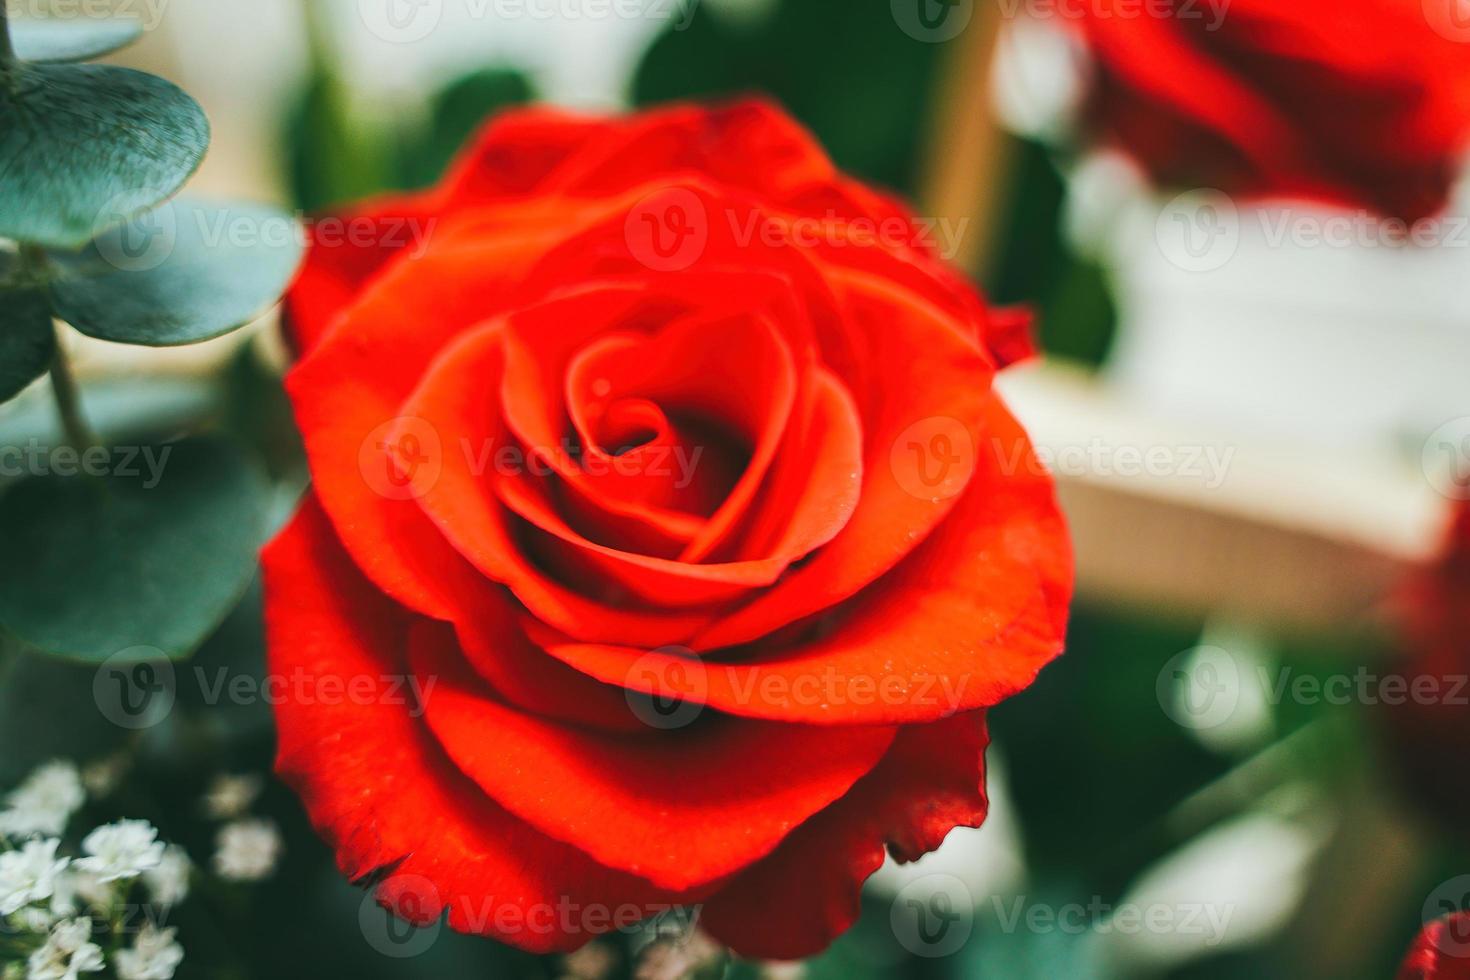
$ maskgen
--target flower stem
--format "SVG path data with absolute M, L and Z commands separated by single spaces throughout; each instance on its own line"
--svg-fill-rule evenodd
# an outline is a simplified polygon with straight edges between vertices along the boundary
M 86 420 L 81 406 L 79 390 L 58 329 L 57 343 L 50 371 L 53 393 L 68 443 L 80 453 L 99 445 L 98 440 Z
M 53 394 L 67 440 L 79 453 L 98 445 L 98 440 L 86 420 L 81 406 L 79 390 L 65 348 L 61 331 L 57 328 L 55 349 L 50 371 Z M 36 246 L 22 244 L 19 250 L 22 276 L 30 281 L 44 284 L 46 280 L 47 261 L 44 251 Z M 0 9 L 3 9 L 4 0 L 0 0 Z

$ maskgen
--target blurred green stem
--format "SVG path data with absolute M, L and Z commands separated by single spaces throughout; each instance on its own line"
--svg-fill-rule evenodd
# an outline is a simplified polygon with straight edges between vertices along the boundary
M 56 349 L 50 371 L 53 392 L 68 442 L 80 453 L 98 445 L 98 440 L 88 424 L 81 407 L 79 390 L 58 328 Z
M 81 407 L 79 390 L 66 352 L 62 334 L 57 327 L 55 351 L 50 369 L 53 394 L 68 442 L 80 453 L 99 444 L 96 437 L 87 423 Z M 35 246 L 22 244 L 19 251 L 22 276 L 34 282 L 44 283 L 47 276 L 47 260 L 43 250 Z

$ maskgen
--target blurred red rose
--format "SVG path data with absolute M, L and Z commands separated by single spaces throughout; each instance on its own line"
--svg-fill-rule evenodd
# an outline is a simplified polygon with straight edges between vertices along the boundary
M 716 109 L 678 107 L 616 120 L 525 110 L 495 120 L 434 191 L 370 203 L 317 226 L 307 269 L 287 305 L 299 362 L 287 379 L 315 483 L 299 514 L 266 552 L 270 672 L 281 681 L 278 764 L 349 876 L 374 882 L 379 902 L 419 924 L 437 919 L 535 951 L 565 950 L 675 903 L 702 905 L 703 928 L 744 955 L 793 959 L 820 950 L 857 917 L 860 885 L 889 852 L 908 861 L 936 847 L 951 829 L 984 821 L 984 709 L 1025 687 L 1061 647 L 1072 580 L 1070 550 L 1049 477 L 990 385 L 999 361 L 1018 352 L 1018 318 L 990 312 L 964 279 L 935 256 L 928 229 L 895 202 L 839 174 L 809 136 L 777 109 L 753 101 Z
M 1414 221 L 1442 208 L 1470 133 L 1470 23 L 1456 19 L 1458 0 L 1326 0 L 1198 2 L 1194 0 L 1091 0 L 1079 8 L 1079 21 L 1097 64 L 1091 117 L 1100 134 L 1128 151 L 1161 183 L 1188 188 L 1211 187 L 1230 193 L 1314 198 Z
M 1408 695 L 1404 702 L 1386 708 L 1384 722 L 1393 748 L 1396 770 L 1413 794 L 1453 827 L 1462 828 L 1465 809 L 1470 806 L 1470 781 L 1461 764 L 1470 754 L 1470 506 L 1460 507 L 1438 563 L 1414 575 L 1400 599 L 1400 635 Z
M 1397 976 L 1397 980 L 1470 980 L 1470 914 L 1463 911 L 1429 922 L 1415 940 Z

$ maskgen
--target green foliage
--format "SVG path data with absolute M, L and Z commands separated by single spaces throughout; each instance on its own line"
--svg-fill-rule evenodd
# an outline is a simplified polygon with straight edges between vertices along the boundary
M 485 121 L 503 110 L 532 101 L 536 93 L 529 79 L 523 73 L 503 68 L 492 68 L 472 73 L 455 80 L 435 95 L 431 103 L 427 130 L 419 139 L 399 141 L 404 149 L 399 169 L 402 182 L 409 187 L 427 186 L 437 181 L 460 150 Z
M 94 668 L 12 650 L 0 658 L 0 744 L 6 748 L 0 754 L 0 786 L 11 787 L 34 767 L 55 758 L 88 759 L 103 755 L 124 733 L 100 713 L 93 697 Z
M 997 303 L 1026 303 L 1040 311 L 1039 338 L 1046 352 L 1087 364 L 1098 365 L 1105 360 L 1115 332 L 1117 314 L 1105 270 L 1070 247 L 1062 230 L 1066 185 L 1047 148 L 1032 141 L 1013 138 L 1011 181 L 997 239 L 1005 244 L 986 277 L 986 288 Z
M 132 647 L 152 647 L 173 658 L 188 655 L 215 629 L 238 600 L 254 574 L 256 553 L 263 538 L 267 496 L 264 480 L 253 464 L 229 444 L 214 440 L 190 440 L 124 459 L 123 451 L 101 451 L 113 470 L 106 475 L 36 475 L 10 488 L 0 500 L 0 534 L 12 555 L 26 557 L 0 566 L 0 625 L 26 645 L 47 652 L 96 663 Z
M 474 132 L 499 111 L 533 101 L 537 94 L 527 75 L 501 66 L 473 72 L 451 82 L 432 98 L 425 120 L 399 124 L 396 128 L 378 131 L 354 122 L 342 82 L 325 66 L 316 66 L 286 116 L 283 137 L 287 150 L 287 169 L 296 204 L 307 211 L 319 211 L 379 193 L 420 188 L 434 184 Z
M 348 111 L 347 95 L 339 78 L 326 69 L 314 68 L 285 116 L 282 139 L 286 149 L 286 170 L 293 201 L 307 212 L 316 212 L 384 190 L 393 185 L 387 149 L 381 141 L 355 124 Z
M 95 421 L 98 440 L 109 445 L 132 444 L 170 439 L 198 427 L 214 413 L 217 395 L 206 382 L 179 377 L 101 379 L 86 386 L 79 395 L 82 412 Z M 0 445 L 22 446 L 32 441 L 46 447 L 64 442 L 66 434 L 56 415 L 50 391 L 34 390 L 5 406 L 0 415 Z M 15 480 L 0 472 L 0 492 Z
M 106 387 L 79 394 L 56 345 L 53 319 L 63 319 L 91 337 L 156 347 L 207 340 L 248 322 L 280 294 L 300 261 L 300 235 L 290 218 L 270 209 L 243 205 L 209 207 L 187 200 L 165 204 L 197 168 L 209 143 L 209 125 L 197 103 L 166 80 L 123 68 L 68 64 L 107 53 L 136 40 L 142 27 L 130 21 L 28 21 L 11 25 L 0 9 L 0 236 L 19 248 L 0 248 L 0 402 L 10 399 L 50 368 L 61 418 L 39 413 L 35 401 L 16 405 L 0 421 L 0 437 L 29 464 L 0 483 L 0 535 L 13 559 L 0 570 L 0 633 L 9 652 L 0 698 L 23 697 L 25 705 L 6 705 L 6 719 L 30 718 L 36 710 L 53 711 L 83 689 L 61 664 L 38 666 L 37 652 L 95 664 L 135 648 L 137 658 L 187 656 L 216 629 L 252 579 L 272 495 L 254 461 L 222 439 L 156 442 L 164 426 L 195 429 L 211 402 L 168 385 L 147 385 L 148 398 Z M 84 416 L 101 405 L 108 438 L 147 431 L 150 441 L 129 446 L 94 442 Z M 64 714 L 95 721 L 97 704 Z M 43 750 L 81 756 L 80 747 L 65 743 Z M 169 411 L 159 418 L 156 394 L 172 396 Z M 35 731 L 66 728 L 30 720 Z
M 686 26 L 665 33 L 654 45 L 638 70 L 632 94 L 641 105 L 680 99 L 765 93 L 775 98 L 813 131 L 840 167 L 865 179 L 913 195 L 925 128 L 924 95 L 931 91 L 942 45 L 918 42 L 897 27 L 888 3 L 854 3 L 835 9 L 828 0 L 786 0 L 760 23 L 736 22 L 701 4 Z
M 107 232 L 76 256 L 58 255 L 55 260 L 60 273 L 50 286 L 56 314 L 85 334 L 101 339 L 130 344 L 166 346 L 196 343 L 224 334 L 254 319 L 282 293 L 302 257 L 298 228 L 289 216 L 270 208 L 252 205 L 208 206 L 191 199 L 179 199 Z
M 37 65 L 21 63 L 12 66 L 0 89 L 0 236 L 49 247 L 70 249 L 83 246 L 98 233 L 161 202 L 177 191 L 200 164 L 209 142 L 209 125 L 200 106 L 169 81 L 132 70 L 98 65 Z
M 54 330 L 45 295 L 35 288 L 22 288 L 9 291 L 0 290 L 0 402 L 8 401 L 48 370 L 55 352 Z
M 85 61 L 108 54 L 134 43 L 142 36 L 142 21 L 135 19 L 106 20 L 87 18 L 66 20 L 44 20 L 30 19 L 13 22 L 11 26 L 12 42 L 16 57 L 23 61 L 40 64 Z

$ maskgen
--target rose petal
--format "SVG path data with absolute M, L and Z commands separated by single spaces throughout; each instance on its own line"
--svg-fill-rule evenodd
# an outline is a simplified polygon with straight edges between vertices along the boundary
M 574 930 L 564 929 L 557 909 L 645 905 L 649 912 L 680 899 L 636 877 L 601 866 L 577 849 L 545 836 L 494 803 L 448 762 L 404 695 L 407 670 L 404 649 L 410 616 L 374 590 L 352 565 L 316 502 L 308 497 L 294 521 L 269 547 L 264 556 L 270 677 L 283 679 L 284 698 L 276 705 L 279 744 L 276 770 L 300 795 L 314 826 L 336 850 L 340 870 L 353 880 L 385 872 L 378 899 L 423 925 L 447 911 L 452 928 L 481 933 L 533 952 L 570 951 L 613 926 L 608 920 L 578 919 Z M 328 680 L 360 693 L 354 697 L 329 696 Z M 361 697 L 363 683 L 372 687 L 372 697 Z
M 1024 432 L 994 396 L 987 413 L 985 444 L 976 474 L 948 523 L 884 578 L 881 588 L 859 596 L 825 625 L 826 632 L 787 649 L 742 651 L 748 658 L 696 662 L 696 670 L 672 670 L 690 662 L 677 654 L 623 647 L 574 644 L 532 627 L 532 637 L 555 656 L 598 679 L 651 693 L 689 697 L 730 713 L 749 717 L 829 724 L 864 722 L 909 723 L 931 721 L 962 711 L 993 705 L 1027 686 L 1062 647 L 1072 578 L 1070 546 L 1050 480 L 1033 456 Z
M 504 707 L 464 670 L 453 635 L 438 624 L 420 623 L 412 630 L 412 663 L 418 677 L 437 681 L 428 702 L 427 721 L 454 762 L 493 798 L 551 836 L 568 841 L 606 865 L 629 871 L 671 890 L 685 890 L 728 875 L 770 852 L 791 829 L 838 798 L 877 763 L 893 740 L 895 729 L 879 727 L 820 728 L 703 717 L 676 733 L 649 728 L 643 735 L 608 736 L 548 722 Z
M 984 754 L 988 741 L 982 712 L 963 715 L 930 725 L 903 728 L 881 763 L 840 800 L 798 828 L 769 857 L 733 878 L 702 904 L 701 924 L 711 935 L 749 957 L 792 961 L 817 954 L 851 926 L 861 913 L 860 886 L 883 863 L 885 844 L 899 861 L 912 861 L 937 847 L 954 827 L 980 827 L 989 810 L 984 785 Z

